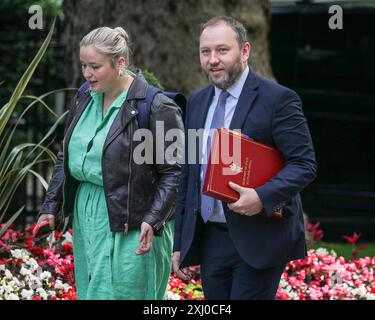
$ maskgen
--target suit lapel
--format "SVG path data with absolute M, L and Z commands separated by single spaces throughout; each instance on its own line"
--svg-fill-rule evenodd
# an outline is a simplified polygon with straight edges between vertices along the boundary
M 258 82 L 256 77 L 254 73 L 250 71 L 242 90 L 232 119 L 230 125 L 230 129 L 241 129 L 253 105 L 253 103 L 258 93 L 257 93 L 256 89 L 258 86 Z
M 199 105 L 196 106 L 195 111 L 197 113 L 196 117 L 191 117 L 196 120 L 196 124 L 195 122 L 194 127 L 195 129 L 199 129 L 204 128 L 205 123 L 207 115 L 214 93 L 214 88 L 213 86 L 209 86 L 206 91 L 202 94 Z
M 192 128 L 198 130 L 204 128 L 208 111 L 214 94 L 214 87 L 211 85 L 204 91 L 199 99 L 198 103 L 195 108 L 196 116 L 193 116 L 192 119 L 195 119 L 195 123 L 191 125 Z M 201 145 L 199 144 L 199 140 L 197 137 L 196 142 L 196 160 L 195 173 L 197 178 L 200 184 L 200 167 L 201 167 L 199 163 L 200 159 L 199 160 L 200 149 Z

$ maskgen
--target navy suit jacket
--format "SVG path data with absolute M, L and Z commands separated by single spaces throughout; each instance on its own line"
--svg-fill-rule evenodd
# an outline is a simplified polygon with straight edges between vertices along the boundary
M 294 91 L 259 76 L 250 70 L 240 96 L 230 125 L 230 129 L 239 129 L 253 139 L 276 148 L 283 154 L 286 165 L 276 176 L 256 190 L 263 204 L 263 209 L 261 213 L 250 217 L 238 214 L 228 209 L 224 202 L 223 205 L 229 233 L 239 254 L 250 266 L 260 269 L 271 267 L 306 256 L 306 247 L 303 214 L 300 191 L 316 177 L 317 166 L 311 138 L 299 97 Z M 188 140 L 186 131 L 185 162 L 180 180 L 175 217 L 175 232 L 174 251 L 180 251 L 180 259 L 181 267 L 200 264 L 200 250 L 198 228 L 200 209 L 200 167 L 198 159 L 195 164 L 188 164 Z M 211 85 L 192 93 L 187 102 L 185 125 L 186 130 L 204 128 L 207 113 L 214 94 L 214 87 Z M 271 219 L 271 214 L 283 207 L 283 218 L 278 220 Z

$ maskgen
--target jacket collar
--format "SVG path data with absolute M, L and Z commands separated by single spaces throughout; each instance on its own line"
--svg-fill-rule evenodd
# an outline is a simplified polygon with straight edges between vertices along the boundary
M 129 88 L 126 100 L 128 101 L 133 100 L 144 99 L 146 96 L 148 85 L 147 81 L 145 80 L 143 76 L 139 75 L 135 77 L 132 83 Z
M 146 97 L 147 90 L 148 84 L 144 77 L 140 75 L 134 77 L 134 79 L 128 90 L 127 96 L 111 127 L 107 135 L 104 146 L 104 149 L 118 136 L 135 116 L 139 113 L 135 106 L 136 104 L 136 100 L 143 99 Z
M 202 109 L 198 110 L 197 117 L 196 122 L 195 120 L 196 127 L 197 129 L 202 128 L 204 128 L 205 123 L 210 104 L 213 98 L 215 90 L 213 85 L 210 85 L 204 90 L 199 102 L 201 106 Z
M 241 129 L 251 110 L 253 103 L 255 99 L 258 94 L 257 89 L 259 85 L 257 76 L 250 70 L 244 85 L 241 93 L 232 119 L 230 125 L 230 129 Z
M 137 115 L 138 111 L 131 102 L 131 100 L 145 99 L 146 95 L 148 84 L 145 79 L 141 76 L 136 76 L 133 81 L 129 88 L 126 99 L 123 104 L 112 125 L 108 133 L 104 146 L 105 149 L 111 141 L 122 131 L 133 117 Z M 67 131 L 66 139 L 68 144 L 70 139 L 72 132 L 83 112 L 91 100 L 92 98 L 89 93 L 89 87 L 85 88 L 84 95 L 78 102 L 76 99 L 76 105 L 77 109 L 75 113 L 74 118 L 72 122 Z

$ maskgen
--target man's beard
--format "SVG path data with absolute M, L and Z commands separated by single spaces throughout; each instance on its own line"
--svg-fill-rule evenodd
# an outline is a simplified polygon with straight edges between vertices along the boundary
M 215 80 L 210 74 L 208 74 L 208 78 L 210 82 L 220 89 L 224 90 L 232 86 L 240 76 L 241 75 L 243 70 L 242 69 L 241 58 L 239 57 L 236 63 L 230 68 L 224 71 L 224 79 L 219 81 Z

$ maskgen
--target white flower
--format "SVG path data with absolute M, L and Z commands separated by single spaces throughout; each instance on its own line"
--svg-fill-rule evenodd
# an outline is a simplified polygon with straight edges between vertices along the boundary
M 49 299 L 48 298 L 48 296 L 47 292 L 42 288 L 40 287 L 36 289 L 36 290 L 41 297 L 45 300 Z
M 62 281 L 58 279 L 57 279 L 55 283 L 55 288 L 62 288 L 60 286 L 62 283 Z
M 320 257 L 326 256 L 330 254 L 329 253 L 327 249 L 323 248 L 319 248 L 317 249 L 316 250 L 316 255 Z
M 46 294 L 46 291 L 42 288 L 40 287 L 35 290 L 40 294 Z
M 182 299 L 180 297 L 177 293 L 172 293 L 174 292 L 167 291 L 166 294 L 165 298 L 167 299 L 165 300 L 178 300 Z
M 24 267 L 24 266 L 23 264 L 20 270 L 20 274 L 23 276 L 30 276 L 32 273 L 32 271 Z
M 56 296 L 56 292 L 52 290 L 48 290 L 48 295 L 51 297 Z
M 62 289 L 65 291 L 63 292 L 68 292 L 71 287 L 67 284 L 66 283 L 62 283 L 62 281 L 61 280 L 57 280 L 55 284 L 55 289 Z
M 14 277 L 8 284 L 10 286 L 14 288 L 14 289 L 18 288 L 18 287 L 14 280 L 13 281 Z
M 13 280 L 14 281 L 16 286 L 20 289 L 25 287 L 25 285 L 24 281 L 18 279 L 14 277 Z
M 29 281 L 29 287 L 33 289 L 38 289 L 36 288 L 42 287 L 42 283 L 40 279 L 34 275 L 31 275 Z
M 353 297 L 354 296 L 361 298 L 365 298 L 367 293 L 367 291 L 364 285 L 362 284 L 361 286 L 352 290 Z
M 13 293 L 10 294 L 5 297 L 7 301 L 8 300 L 20 300 L 18 295 L 17 295 Z
M 30 290 L 23 289 L 21 292 L 21 296 L 23 299 L 30 300 L 32 299 L 34 292 L 32 289 Z
M 5 279 L 10 279 L 10 281 L 13 277 L 12 273 L 7 269 L 5 271 Z
M 39 265 L 38 264 L 35 259 L 31 258 L 29 260 L 25 262 L 26 264 L 30 266 L 32 271 L 34 271 L 40 269 Z
M 5 265 L 0 265 L 0 271 L 4 272 L 6 270 Z
M 16 250 L 11 250 L 11 253 L 14 258 L 23 260 L 24 261 L 28 260 L 30 255 L 30 254 L 27 250 L 23 249 L 14 249 Z
M 46 271 L 44 271 L 39 275 L 41 280 L 48 280 L 52 276 L 50 272 Z
M 71 234 L 67 231 L 66 231 L 63 236 L 64 240 L 62 241 L 62 245 L 63 245 L 68 242 L 69 243 L 73 243 L 73 239 Z

